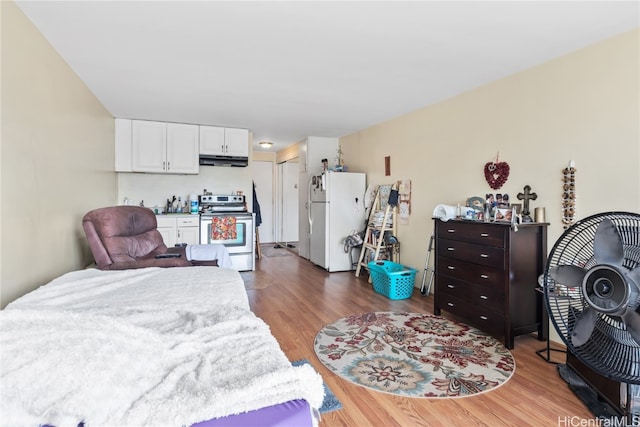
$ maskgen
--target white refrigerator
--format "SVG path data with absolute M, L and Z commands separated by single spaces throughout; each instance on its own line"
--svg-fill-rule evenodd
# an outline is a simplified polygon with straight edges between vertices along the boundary
M 329 171 L 322 174 L 311 177 L 309 184 L 309 218 L 310 232 L 309 237 L 310 245 L 309 258 L 311 262 L 331 272 L 352 270 L 352 260 L 350 254 L 344 250 L 344 240 L 354 231 L 362 231 L 364 227 L 365 216 L 364 197 L 366 189 L 366 177 L 365 173 L 333 172 Z M 357 254 L 355 254 L 353 263 L 357 261 Z

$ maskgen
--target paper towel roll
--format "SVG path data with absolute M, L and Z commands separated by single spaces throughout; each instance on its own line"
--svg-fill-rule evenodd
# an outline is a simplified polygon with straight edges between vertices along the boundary
M 453 206 L 449 205 L 440 204 L 436 206 L 433 212 L 433 217 L 441 219 L 442 221 L 446 221 L 456 218 L 457 206 Z

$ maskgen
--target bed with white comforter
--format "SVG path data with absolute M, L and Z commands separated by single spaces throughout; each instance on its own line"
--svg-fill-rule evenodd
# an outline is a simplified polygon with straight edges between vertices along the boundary
M 243 282 L 237 271 L 213 267 L 182 267 L 111 271 L 90 269 L 68 273 L 8 305 L 0 314 L 0 422 L 4 425 L 35 425 L 76 426 L 81 422 L 91 425 L 181 426 L 258 409 L 297 399 L 304 399 L 315 409 L 320 407 L 324 393 L 321 376 L 308 365 L 292 367 L 265 323 L 251 312 Z

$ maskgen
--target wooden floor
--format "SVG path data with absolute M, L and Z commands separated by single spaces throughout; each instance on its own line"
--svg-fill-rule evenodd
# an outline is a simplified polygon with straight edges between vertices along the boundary
M 273 334 L 290 360 L 305 359 L 309 360 L 341 402 L 343 409 L 323 415 L 320 426 L 449 426 L 551 426 L 594 425 L 594 417 L 559 376 L 555 365 L 547 363 L 534 352 L 546 345 L 533 335 L 517 336 L 512 353 L 516 360 L 516 371 L 511 379 L 496 390 L 473 397 L 450 399 L 425 399 L 400 397 L 367 389 L 343 380 L 323 366 L 314 354 L 313 344 L 315 335 L 325 325 L 347 315 L 373 311 L 400 311 L 433 313 L 433 296 L 423 297 L 417 288 L 411 299 L 394 301 L 374 293 L 364 274 L 357 279 L 352 272 L 330 273 L 295 255 L 271 257 L 265 256 L 256 261 L 256 279 L 272 281 L 265 289 L 247 290 L 252 310 L 269 325 Z M 553 353 L 556 360 L 563 361 L 559 353 Z M 421 281 L 421 272 L 416 280 Z

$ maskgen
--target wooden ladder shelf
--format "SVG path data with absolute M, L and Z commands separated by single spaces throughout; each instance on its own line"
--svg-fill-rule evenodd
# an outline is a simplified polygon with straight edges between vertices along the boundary
M 387 201 L 382 220 L 378 225 L 376 218 L 380 216 L 381 196 L 380 185 L 376 189 L 376 196 L 372 204 L 363 241 L 363 243 L 356 269 L 355 276 L 358 278 L 363 267 L 368 270 L 368 262 L 378 260 L 382 251 L 392 250 L 392 257 L 396 256 L 396 251 L 391 247 L 395 244 L 390 244 L 385 241 L 385 233 L 388 232 L 395 236 L 396 234 L 396 220 L 395 216 L 396 210 L 396 206 L 392 206 Z M 394 190 L 397 186 L 393 185 L 390 189 Z

